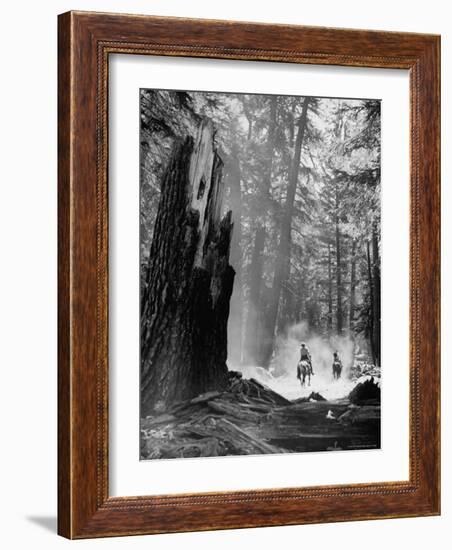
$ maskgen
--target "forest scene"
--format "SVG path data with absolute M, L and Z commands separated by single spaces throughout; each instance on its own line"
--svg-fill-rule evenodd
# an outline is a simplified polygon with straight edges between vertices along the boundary
M 379 100 L 140 89 L 140 459 L 158 459 L 380 448 L 381 367 L 380 246 L 380 126 L 381 104 Z

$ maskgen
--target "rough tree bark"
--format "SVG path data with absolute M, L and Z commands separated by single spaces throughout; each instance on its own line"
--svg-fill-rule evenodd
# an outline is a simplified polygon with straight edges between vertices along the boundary
M 354 336 L 354 317 L 355 313 L 356 291 L 356 240 L 354 237 L 352 241 L 351 251 L 351 255 L 350 262 L 351 262 L 350 269 L 350 296 L 349 319 L 349 329 L 350 333 Z
M 381 360 L 380 356 L 381 340 L 380 330 L 381 312 L 380 271 L 379 242 L 378 244 L 378 230 L 374 225 L 372 233 L 372 243 L 373 285 L 373 299 L 374 303 L 373 310 L 373 343 L 375 359 L 375 363 L 379 366 Z
M 332 245 L 328 244 L 328 315 L 327 326 L 329 334 L 331 334 L 333 326 L 333 290 L 332 267 L 332 261 L 331 246 Z
M 141 417 L 163 409 L 177 402 L 207 391 L 224 389 L 227 381 L 227 323 L 235 270 L 229 265 L 229 254 L 232 229 L 231 211 L 221 219 L 223 197 L 222 162 L 213 145 L 213 125 L 206 120 L 201 124 L 196 141 L 189 137 L 183 142 L 177 142 L 163 180 L 150 254 L 149 278 L 141 318 Z
M 233 215 L 234 230 L 231 238 L 230 261 L 235 271 L 234 287 L 230 303 L 230 313 L 228 323 L 228 357 L 231 365 L 236 366 L 242 363 L 243 349 L 243 286 L 242 265 L 243 261 L 242 254 L 242 224 L 241 219 L 242 215 L 241 170 L 237 146 L 234 142 L 231 149 L 231 154 L 225 158 L 225 167 L 226 171 L 225 184 L 229 191 L 228 208 L 232 209 Z
M 336 277 L 337 297 L 336 320 L 336 329 L 339 336 L 342 332 L 343 324 L 342 297 L 342 286 L 341 251 L 341 241 L 339 221 L 339 196 L 338 185 L 336 181 L 335 186 L 335 230 L 336 252 Z
M 375 310 L 374 289 L 372 267 L 370 244 L 369 239 L 366 243 L 367 271 L 368 271 L 368 280 L 370 299 L 369 324 L 369 337 L 372 356 L 373 363 L 376 364 L 376 354 L 374 336 L 374 322 L 375 316 L 374 312 Z

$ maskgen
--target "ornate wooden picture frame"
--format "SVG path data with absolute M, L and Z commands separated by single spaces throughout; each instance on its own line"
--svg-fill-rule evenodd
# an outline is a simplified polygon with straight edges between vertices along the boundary
M 431 35 L 277 25 L 81 12 L 70 12 L 59 16 L 58 175 L 59 242 L 58 247 L 58 402 L 58 532 L 67 538 L 78 538 L 298 524 L 431 515 L 440 514 L 440 117 L 440 37 Z M 108 356 L 108 97 L 109 55 L 120 54 L 171 56 L 379 68 L 407 69 L 410 80 L 410 409 L 409 481 L 207 493 L 109 497 L 108 394 L 109 361 Z

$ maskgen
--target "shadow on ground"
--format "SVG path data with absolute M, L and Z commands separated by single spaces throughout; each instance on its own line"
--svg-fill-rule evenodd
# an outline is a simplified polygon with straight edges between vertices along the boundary
M 50 532 L 55 533 L 57 532 L 57 518 L 54 516 L 28 516 L 26 519 L 30 522 L 35 524 Z

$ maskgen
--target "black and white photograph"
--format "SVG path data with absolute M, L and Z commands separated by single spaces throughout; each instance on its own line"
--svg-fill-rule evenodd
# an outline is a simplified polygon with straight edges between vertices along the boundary
M 381 101 L 377 98 L 357 98 L 269 95 L 141 88 L 139 95 L 140 145 L 140 460 L 380 449 L 381 424 L 381 214 Z

